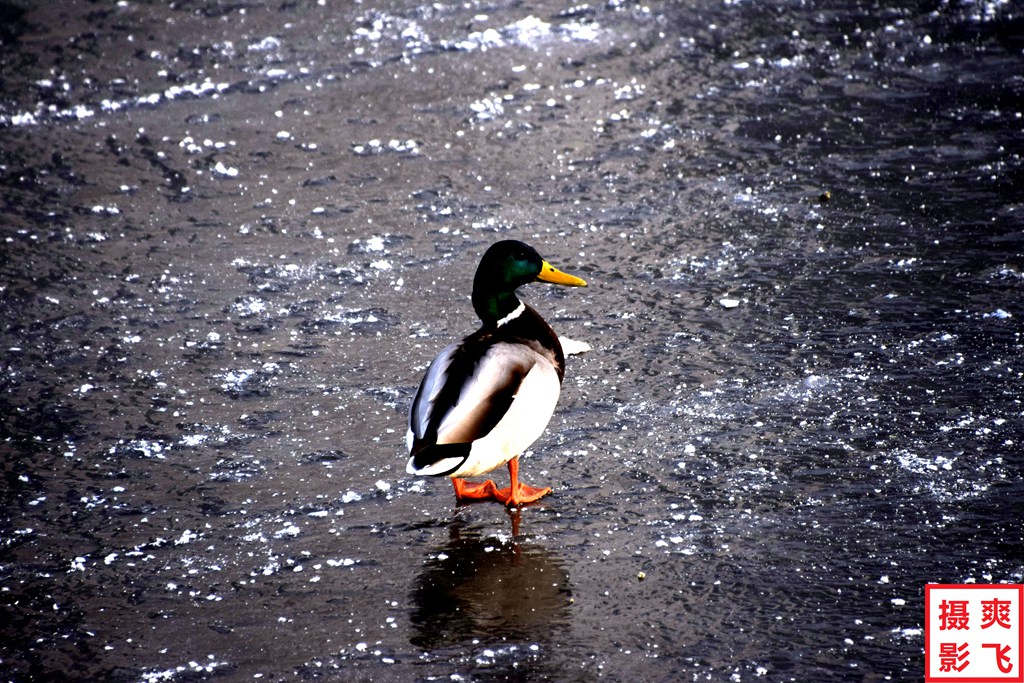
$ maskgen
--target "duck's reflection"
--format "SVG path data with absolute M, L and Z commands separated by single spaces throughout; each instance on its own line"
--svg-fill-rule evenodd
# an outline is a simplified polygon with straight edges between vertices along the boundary
M 485 639 L 499 638 L 542 640 L 550 633 L 567 622 L 571 595 L 568 575 L 562 561 L 552 552 L 519 536 L 519 512 L 510 513 L 513 537 L 504 539 L 469 528 L 460 516 L 451 525 L 449 540 L 441 550 L 432 554 L 416 583 L 413 593 L 414 610 L 411 616 L 414 633 L 412 644 L 428 650 L 478 638 Z

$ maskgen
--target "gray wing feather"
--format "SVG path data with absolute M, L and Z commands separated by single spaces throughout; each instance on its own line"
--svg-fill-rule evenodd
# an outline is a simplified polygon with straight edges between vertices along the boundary
M 445 347 L 431 363 L 421 384 L 410 411 L 409 420 L 409 429 L 416 438 L 422 438 L 427 431 L 433 408 L 446 381 L 448 368 L 451 364 L 455 352 L 459 345 L 457 341 Z
M 410 433 L 416 440 L 425 438 L 429 432 L 436 430 L 438 443 L 469 442 L 486 435 L 502 417 L 513 399 L 521 382 L 538 358 L 534 351 L 522 345 L 499 343 L 489 347 L 475 363 L 467 364 L 459 342 L 444 348 L 428 369 L 412 406 L 409 425 Z

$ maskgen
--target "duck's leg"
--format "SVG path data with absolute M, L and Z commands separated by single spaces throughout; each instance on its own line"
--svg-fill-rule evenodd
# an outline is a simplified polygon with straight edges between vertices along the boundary
M 458 503 L 465 503 L 477 501 L 495 500 L 498 489 L 492 480 L 488 480 L 481 483 L 471 483 L 459 478 L 452 477 L 456 498 Z
M 510 478 L 510 486 L 505 489 L 497 489 L 494 493 L 494 498 L 510 507 L 517 507 L 522 504 L 534 502 L 552 491 L 551 487 L 538 488 L 519 483 L 518 476 L 519 465 L 518 456 L 508 462 L 508 467 Z

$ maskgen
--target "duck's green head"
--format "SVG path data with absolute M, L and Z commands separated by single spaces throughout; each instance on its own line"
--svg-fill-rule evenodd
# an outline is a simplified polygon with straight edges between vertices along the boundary
M 473 291 L 473 302 L 475 310 L 485 323 L 495 323 L 512 313 L 520 304 L 514 293 L 518 287 L 536 281 L 541 281 L 568 286 L 585 286 L 586 282 L 582 279 L 559 271 L 541 257 L 537 251 L 525 243 L 513 240 L 504 240 L 490 246 L 482 258 L 475 275 Z

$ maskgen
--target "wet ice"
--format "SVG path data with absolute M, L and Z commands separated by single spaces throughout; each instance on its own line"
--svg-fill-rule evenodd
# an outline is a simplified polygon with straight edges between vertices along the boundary
M 0 105 L 5 151 L 4 365 L 6 517 L 2 582 L 19 669 L 47 673 L 80 654 L 94 679 L 125 671 L 144 681 L 211 675 L 310 677 L 331 669 L 355 677 L 522 677 L 557 680 L 701 677 L 842 680 L 849 672 L 896 680 L 916 676 L 921 650 L 919 587 L 927 580 L 1019 580 L 1020 394 L 1020 270 L 1013 179 L 1020 165 L 1014 81 L 999 74 L 1016 60 L 997 32 L 1016 20 L 1008 3 L 971 3 L 939 12 L 709 3 L 691 10 L 617 3 L 568 7 L 329 7 L 324 3 L 282 8 L 121 5 L 17 29 L 51 31 L 2 52 L 5 60 L 34 45 L 60 46 L 18 65 L 26 85 Z M 475 328 L 467 282 L 481 248 L 504 235 L 524 239 L 592 284 L 580 298 L 532 285 L 523 294 L 565 336 L 591 348 L 570 358 L 560 411 L 524 466 L 557 489 L 550 502 L 524 510 L 518 535 L 503 509 L 451 507 L 448 484 L 402 476 L 404 411 L 432 349 Z M 525 590 L 567 589 L 530 610 L 493 607 L 498 588 L 515 583 Z M 138 47 L 121 54 L 125 28 L 116 11 L 161 28 L 131 31 Z

